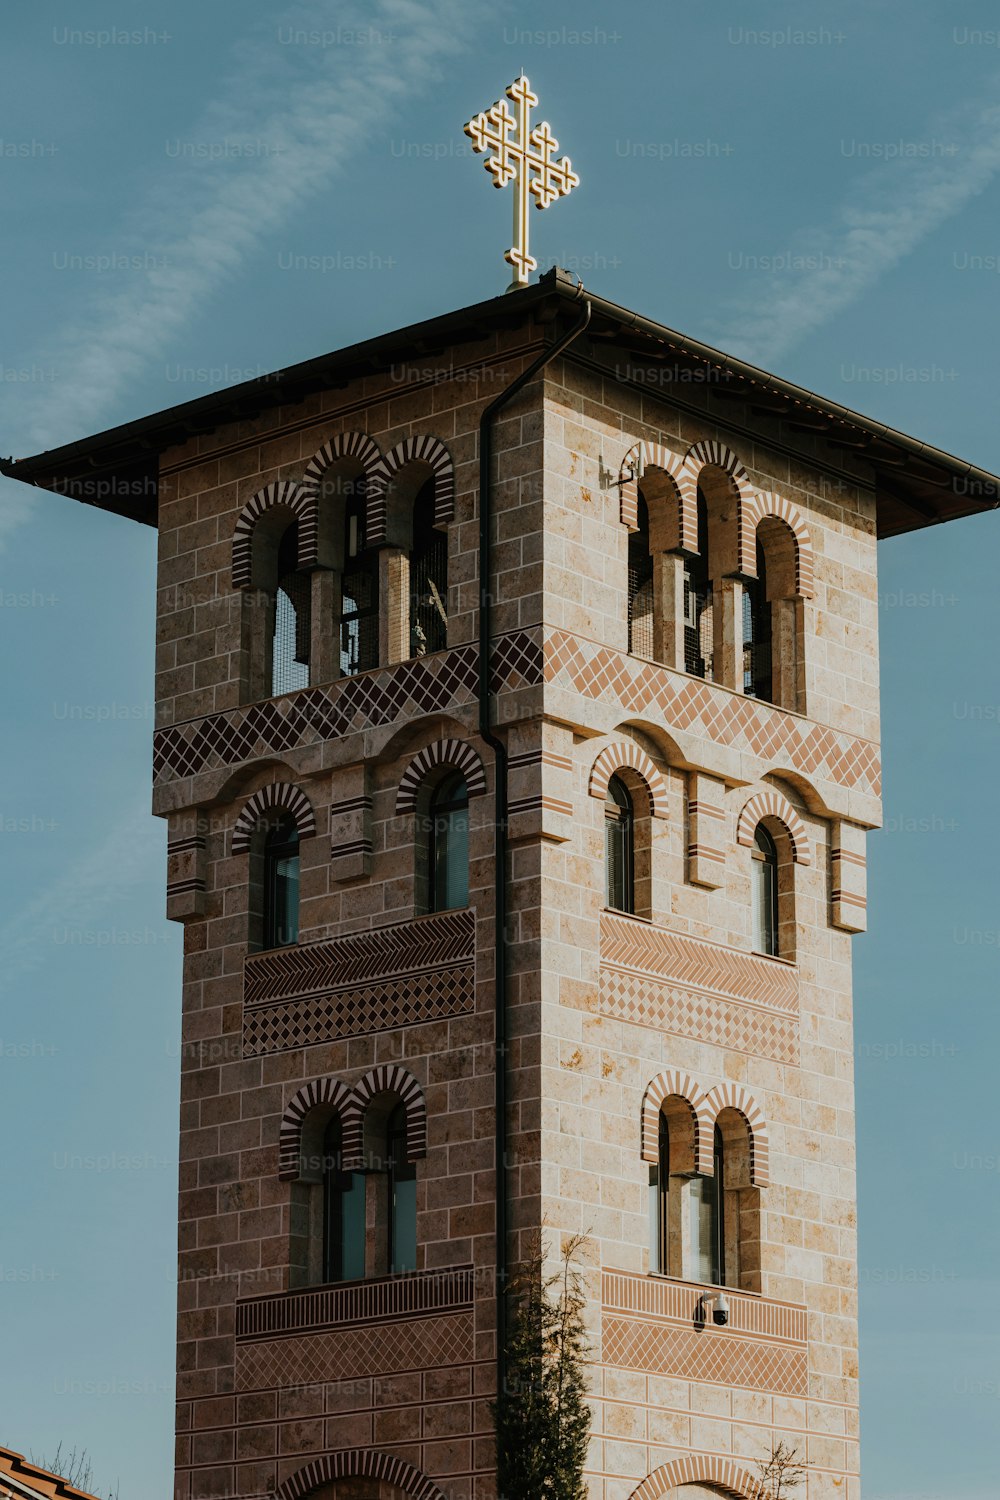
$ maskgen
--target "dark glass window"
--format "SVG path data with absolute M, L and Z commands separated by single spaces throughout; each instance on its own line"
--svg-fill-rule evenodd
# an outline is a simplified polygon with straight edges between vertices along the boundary
M 350 676 L 374 668 L 378 663 L 378 554 L 366 546 L 364 485 L 359 481 L 353 485 L 353 494 L 347 499 L 345 510 L 340 636 L 340 668 L 342 676 Z
M 633 813 L 631 798 L 619 777 L 615 776 L 610 779 L 605 804 L 605 842 L 606 906 L 627 913 L 634 913 L 634 860 Z
M 405 1106 L 398 1104 L 390 1117 L 387 1130 L 387 1153 L 389 1212 L 388 1216 L 389 1228 L 388 1263 L 390 1275 L 416 1270 L 416 1166 L 406 1160 L 406 1121 Z
M 654 643 L 653 562 L 650 549 L 648 507 L 640 494 L 638 501 L 638 530 L 628 536 L 628 652 L 650 659 L 653 657 Z
M 280 543 L 278 555 L 278 582 L 275 600 L 274 633 L 272 642 L 270 691 L 273 696 L 308 686 L 311 624 L 311 580 L 308 574 L 298 572 L 298 523 L 294 523 L 286 529 Z
M 743 688 L 745 694 L 769 702 L 773 701 L 772 649 L 772 609 L 767 597 L 766 562 L 763 548 L 758 542 L 756 556 L 757 580 L 746 579 L 743 586 Z
M 285 816 L 267 836 L 264 849 L 264 916 L 262 942 L 265 949 L 287 946 L 297 942 L 299 933 L 299 838 L 297 826 L 291 816 Z
M 661 1112 L 659 1120 L 658 1151 L 657 1165 L 649 1167 L 649 1182 L 650 1188 L 649 1205 L 651 1238 L 650 1257 L 650 1270 L 664 1275 L 669 1274 L 669 1210 L 670 1164 L 669 1127 L 665 1114 Z
M 717 1285 L 725 1285 L 724 1166 L 724 1153 L 721 1129 L 716 1125 L 714 1135 L 714 1177 L 693 1177 L 690 1187 L 692 1270 L 695 1281 Z
M 419 656 L 445 649 L 447 642 L 447 535 L 433 527 L 435 483 L 430 479 L 418 493 L 413 506 L 413 541 L 409 569 L 410 605 L 410 656 Z
M 333 1115 L 326 1130 L 323 1147 L 323 1254 L 322 1279 L 326 1282 L 359 1279 L 365 1276 L 365 1176 L 360 1173 L 344 1171 L 342 1165 L 342 1132 L 339 1118 Z
M 469 877 L 468 789 L 464 777 L 456 771 L 441 781 L 432 794 L 429 811 L 429 848 L 428 853 L 429 911 L 445 911 L 468 905 Z
M 778 915 L 777 850 L 773 839 L 762 825 L 757 828 L 752 854 L 751 875 L 752 886 L 753 946 L 755 952 L 774 956 L 778 955 Z
M 709 568 L 707 506 L 703 492 L 699 489 L 697 495 L 697 515 L 698 557 L 686 558 L 684 573 L 684 608 L 685 630 L 684 634 L 685 672 L 705 678 L 712 678 L 713 637 L 712 589 Z

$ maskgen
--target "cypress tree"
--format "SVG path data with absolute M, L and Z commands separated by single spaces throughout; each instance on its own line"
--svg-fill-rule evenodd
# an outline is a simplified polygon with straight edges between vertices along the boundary
M 566 1245 L 561 1270 L 547 1277 L 544 1272 L 544 1250 L 541 1244 L 518 1268 L 511 1283 L 506 1387 L 491 1408 L 497 1433 L 498 1489 L 501 1500 L 586 1500 L 587 1491 L 583 1476 L 592 1416 L 586 1398 L 585 1367 L 588 1349 L 583 1316 L 586 1300 L 581 1276 L 572 1263 L 582 1239 L 577 1236 Z

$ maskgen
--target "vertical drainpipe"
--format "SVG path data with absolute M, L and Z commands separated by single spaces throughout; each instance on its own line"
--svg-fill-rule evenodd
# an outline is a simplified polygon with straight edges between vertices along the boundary
M 506 743 L 493 732 L 491 721 L 490 684 L 490 646 L 492 615 L 492 422 L 497 413 L 544 367 L 563 352 L 589 325 L 592 309 L 588 298 L 575 325 L 537 358 L 482 411 L 479 430 L 479 499 L 480 521 L 479 569 L 479 733 L 493 751 L 495 778 L 495 912 L 494 942 L 495 984 L 496 1242 L 497 1393 L 505 1390 L 507 1362 L 507 1248 L 508 1231 L 507 1186 L 507 964 L 506 960 L 508 771 Z M 582 283 L 577 290 L 578 299 L 585 297 Z

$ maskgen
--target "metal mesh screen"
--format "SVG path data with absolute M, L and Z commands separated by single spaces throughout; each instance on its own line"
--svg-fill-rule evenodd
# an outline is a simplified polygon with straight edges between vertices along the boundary
M 410 652 L 413 657 L 445 649 L 447 642 L 447 538 L 439 533 L 432 533 L 419 550 L 413 553 L 410 560 Z
M 378 666 L 378 635 L 377 590 L 372 575 L 364 570 L 343 576 L 340 639 L 340 669 L 343 676 L 351 676 Z
M 276 695 L 307 687 L 309 683 L 309 647 L 310 601 L 308 576 L 292 574 L 283 579 L 276 592 L 274 633 L 272 645 L 272 671 L 271 694 Z

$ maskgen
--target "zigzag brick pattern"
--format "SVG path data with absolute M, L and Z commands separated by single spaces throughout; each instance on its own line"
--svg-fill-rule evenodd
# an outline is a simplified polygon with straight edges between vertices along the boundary
M 473 1321 L 470 1312 L 400 1320 L 336 1332 L 242 1343 L 236 1346 L 236 1390 L 243 1391 L 350 1379 L 471 1363 L 474 1355 Z
M 605 912 L 601 917 L 601 963 L 605 965 L 641 972 L 661 980 L 798 1016 L 799 1007 L 799 973 L 793 965 L 675 933 L 661 927 Z
M 314 744 L 352 731 L 383 726 L 408 717 L 455 709 L 475 701 L 478 682 L 478 647 L 470 644 L 273 699 L 167 727 L 154 734 L 154 782 L 161 783 Z M 519 631 L 497 641 L 491 666 L 492 690 L 536 686 L 541 679 L 542 652 L 537 632 Z
M 442 1491 L 427 1477 L 405 1460 L 380 1452 L 356 1450 L 346 1450 L 322 1457 L 311 1462 L 284 1481 L 275 1492 L 274 1500 L 300 1500 L 341 1479 L 365 1478 L 392 1486 L 414 1500 L 447 1500 Z
M 427 1316 L 473 1306 L 475 1274 L 470 1266 L 366 1281 L 355 1285 L 318 1288 L 244 1299 L 236 1303 L 236 1338 L 244 1341 L 304 1331 L 315 1332 L 352 1323 L 374 1324 L 407 1316 Z
M 662 718 L 671 726 L 706 736 L 713 741 L 772 760 L 782 761 L 807 776 L 822 775 L 840 785 L 880 796 L 880 754 L 875 744 L 793 716 L 775 708 L 601 646 L 555 628 L 545 633 L 545 682 L 563 684 L 591 699 L 616 700 L 627 713 Z

